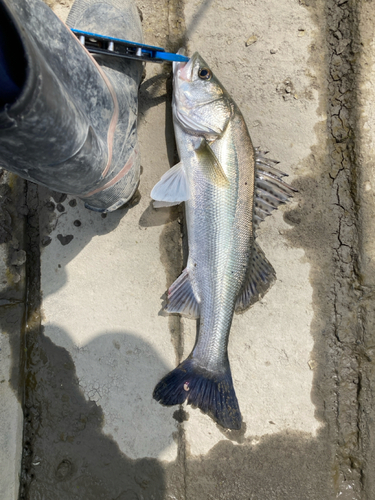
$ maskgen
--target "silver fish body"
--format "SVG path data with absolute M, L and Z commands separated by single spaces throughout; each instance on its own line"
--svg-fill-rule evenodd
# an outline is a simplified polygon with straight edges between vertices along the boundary
M 194 149 L 194 140 L 189 140 L 189 135 L 175 121 L 175 132 L 181 160 L 185 167 L 191 196 L 185 203 L 189 248 L 189 257 L 187 269 L 194 293 L 200 306 L 200 324 L 198 340 L 193 352 L 193 357 L 203 366 L 212 371 L 221 371 L 227 368 L 227 345 L 235 304 L 246 275 L 253 239 L 252 216 L 252 201 L 254 189 L 254 154 L 249 136 L 245 135 L 245 141 L 239 141 L 239 134 L 235 134 L 237 127 L 245 126 L 239 114 L 228 125 L 223 136 L 212 143 L 210 147 L 223 168 L 228 184 L 219 181 L 215 183 L 202 172 L 200 163 Z M 246 148 L 246 162 L 239 168 L 238 157 L 242 157 Z
M 186 400 L 209 414 L 224 427 L 235 429 L 241 428 L 241 415 L 232 382 L 227 349 L 230 330 L 234 312 L 246 309 L 266 292 L 275 279 L 275 272 L 255 241 L 255 230 L 258 223 L 275 208 L 292 194 L 292 189 L 281 180 L 282 173 L 270 162 L 254 150 L 244 119 L 239 109 L 201 57 L 196 53 L 187 64 L 174 64 L 174 80 L 173 113 L 175 134 L 180 163 L 169 171 L 154 188 L 151 194 L 158 206 L 176 204 L 184 200 L 188 233 L 189 253 L 187 267 L 169 290 L 167 311 L 200 319 L 197 340 L 191 355 L 157 385 L 154 392 L 155 399 L 166 405 L 179 404 Z

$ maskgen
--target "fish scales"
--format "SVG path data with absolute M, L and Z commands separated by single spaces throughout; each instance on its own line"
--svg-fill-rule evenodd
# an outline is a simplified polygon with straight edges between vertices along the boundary
M 196 52 L 187 63 L 174 63 L 174 91 L 172 104 L 176 141 L 180 162 L 164 175 L 151 192 L 156 206 L 168 206 L 184 202 L 188 235 L 189 255 L 186 268 L 168 291 L 167 311 L 199 319 L 199 330 L 193 351 L 177 368 L 165 376 L 155 387 L 154 398 L 165 405 L 181 404 L 186 401 L 212 416 L 222 426 L 233 429 L 240 429 L 242 419 L 231 375 L 227 347 L 234 311 L 244 311 L 265 294 L 275 279 L 275 272 L 255 240 L 255 230 L 259 222 L 293 194 L 293 189 L 280 179 L 284 174 L 274 167 L 275 163 L 254 149 L 243 117 L 239 109 L 201 57 Z
M 209 369 L 222 369 L 225 360 L 228 338 L 236 299 L 245 276 L 249 260 L 245 250 L 251 245 L 252 231 L 252 199 L 254 188 L 254 180 L 250 170 L 244 167 L 239 173 L 237 168 L 238 157 L 242 156 L 241 143 L 235 142 L 237 119 L 228 125 L 223 137 L 212 144 L 212 149 L 219 161 L 230 183 L 230 189 L 223 189 L 212 184 L 203 177 L 199 168 L 187 169 L 192 192 L 191 198 L 186 204 L 189 220 L 196 216 L 196 231 L 191 231 L 188 222 L 189 253 L 193 267 L 192 278 L 197 284 L 201 299 L 200 334 L 194 353 L 205 365 Z M 182 162 L 185 155 L 181 152 Z M 233 145 L 228 148 L 228 142 Z

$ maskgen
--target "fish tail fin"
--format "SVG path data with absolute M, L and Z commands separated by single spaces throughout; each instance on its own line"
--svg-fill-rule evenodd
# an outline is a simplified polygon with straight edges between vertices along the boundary
M 155 400 L 166 406 L 170 406 L 184 403 L 186 401 L 194 407 L 198 407 L 203 412 L 209 415 L 223 427 L 231 429 L 241 429 L 242 419 L 238 403 L 233 384 L 230 368 L 228 362 L 226 372 L 212 372 L 202 367 L 192 358 L 188 358 L 181 363 L 178 367 L 166 375 L 155 387 L 153 394 Z

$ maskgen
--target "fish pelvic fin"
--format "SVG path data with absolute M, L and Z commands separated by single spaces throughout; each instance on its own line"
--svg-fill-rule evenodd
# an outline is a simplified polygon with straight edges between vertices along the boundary
M 168 291 L 168 303 L 165 307 L 165 311 L 169 313 L 178 313 L 194 319 L 198 319 L 200 315 L 200 306 L 192 287 L 189 272 L 186 267 L 177 279 L 170 287 Z
M 170 406 L 184 403 L 185 401 L 195 408 L 199 408 L 202 412 L 209 415 L 219 424 L 225 428 L 239 430 L 243 422 L 234 388 L 230 370 L 229 363 L 225 372 L 212 372 L 201 367 L 193 358 L 189 357 L 184 361 L 175 369 L 166 375 L 157 385 L 154 390 L 153 395 L 155 400 L 166 406 Z
M 266 258 L 264 253 L 258 244 L 254 241 L 253 246 L 253 250 L 250 255 L 250 259 L 248 267 L 247 277 L 238 297 L 235 307 L 235 311 L 239 313 L 243 312 L 256 302 L 262 298 L 276 280 L 276 274 L 274 268 Z

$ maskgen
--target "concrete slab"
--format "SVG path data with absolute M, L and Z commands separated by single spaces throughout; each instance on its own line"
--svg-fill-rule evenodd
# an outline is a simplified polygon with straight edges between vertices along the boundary
M 315 25 L 306 8 L 293 1 L 284 2 L 282 10 L 272 1 L 263 1 L 261 10 L 256 3 L 217 1 L 204 3 L 193 1 L 185 5 L 186 26 L 190 53 L 197 50 L 208 63 L 239 106 L 246 120 L 254 145 L 270 151 L 270 156 L 280 161 L 280 169 L 288 173 L 291 182 L 301 174 L 301 167 L 318 140 L 314 128 L 322 119 L 318 112 L 319 94 L 316 90 L 316 72 L 309 65 L 309 49 L 314 39 Z M 245 438 L 253 437 L 257 443 L 263 435 L 279 433 L 288 429 L 308 433 L 314 437 L 320 425 L 314 415 L 314 406 L 310 397 L 313 375 L 309 362 L 313 345 L 310 329 L 313 316 L 312 287 L 309 281 L 310 266 L 302 248 L 291 248 L 285 235 L 290 226 L 282 220 L 282 213 L 291 207 L 285 207 L 261 224 L 258 241 L 277 272 L 277 282 L 265 297 L 248 312 L 234 318 L 229 345 L 230 359 L 236 390 L 246 427 Z M 222 434 L 208 417 L 192 412 L 186 425 L 187 438 L 192 455 L 205 454 L 222 438 Z M 192 346 L 195 333 L 192 328 L 186 354 Z M 290 206 L 295 207 L 303 194 L 298 194 Z M 221 30 L 223 15 L 227 18 L 226 31 Z M 205 439 L 207 427 L 210 432 Z
M 178 321 L 160 313 L 167 280 L 176 278 L 181 269 L 180 234 L 177 211 L 163 210 L 157 214 L 151 207 L 149 194 L 152 187 L 171 164 L 169 158 L 174 153 L 170 126 L 167 122 L 166 85 L 170 67 L 151 66 L 141 90 L 139 133 L 142 150 L 143 173 L 139 192 L 131 205 L 106 216 L 86 210 L 81 201 L 41 189 L 39 193 L 40 215 L 42 320 L 40 335 L 34 337 L 31 347 L 34 358 L 28 374 L 36 381 L 34 394 L 30 392 L 28 403 L 33 412 L 31 429 L 44 429 L 31 435 L 33 456 L 23 497 L 84 498 L 139 498 L 157 498 L 166 488 L 162 464 L 177 461 L 178 423 L 173 416 L 178 408 L 165 409 L 151 398 L 155 383 L 176 363 L 176 342 L 170 340 L 178 329 Z M 143 23 L 148 43 L 165 46 L 168 29 L 168 6 L 158 3 L 158 16 L 150 15 Z M 143 9 L 144 15 L 156 9 L 150 1 Z
M 172 364 L 175 357 L 166 317 L 158 315 L 160 308 L 161 283 L 165 283 L 165 273 L 159 256 L 159 240 L 162 227 L 139 227 L 139 220 L 150 202 L 143 192 L 139 204 L 131 209 L 110 214 L 104 219 L 99 214 L 88 212 L 79 200 L 74 208 L 69 206 L 69 196 L 62 205 L 66 209 L 58 217 L 55 229 L 50 233 L 51 242 L 42 252 L 43 325 L 45 334 L 56 344 L 68 350 L 72 357 L 80 385 L 87 399 L 95 402 L 103 408 L 105 421 L 103 432 L 112 436 L 126 455 L 132 458 L 150 457 L 173 460 L 176 455 L 176 444 L 172 438 L 176 428 L 172 417 L 173 409 L 166 412 L 151 398 L 154 381 Z M 70 243 L 62 244 L 62 238 L 71 239 Z M 154 423 L 150 426 L 150 412 Z

